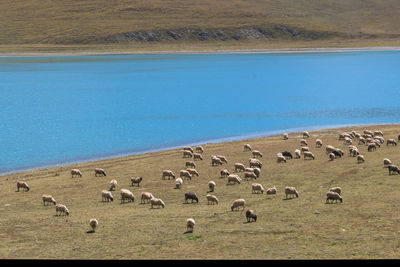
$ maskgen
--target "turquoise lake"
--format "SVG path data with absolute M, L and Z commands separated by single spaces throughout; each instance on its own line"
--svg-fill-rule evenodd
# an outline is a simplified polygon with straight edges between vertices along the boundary
M 400 116 L 400 52 L 395 51 L 362 52 L 217 54 L 72 56 L 60 57 L 0 57 L 0 174 L 22 170 L 72 163 L 212 142 L 220 142 L 281 133 L 287 131 L 308 130 L 358 124 L 398 123 Z

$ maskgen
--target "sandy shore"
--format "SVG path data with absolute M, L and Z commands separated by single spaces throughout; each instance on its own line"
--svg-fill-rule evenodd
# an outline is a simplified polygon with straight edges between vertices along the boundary
M 363 47 L 325 48 L 290 48 L 268 49 L 251 49 L 223 50 L 225 49 L 217 50 L 181 50 L 149 51 L 109 51 L 99 52 L 95 51 L 91 52 L 90 51 L 80 52 L 29 52 L 25 53 L 21 52 L 17 53 L 0 53 L 0 57 L 12 57 L 57 56 L 86 56 L 109 55 L 141 55 L 186 54 L 225 54 L 248 53 L 316 53 L 339 52 L 375 51 L 400 51 L 400 47 L 396 46 L 384 46 L 380 47 Z

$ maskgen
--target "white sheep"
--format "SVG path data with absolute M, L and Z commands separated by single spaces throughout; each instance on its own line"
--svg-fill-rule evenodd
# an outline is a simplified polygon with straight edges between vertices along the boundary
M 164 181 L 165 177 L 168 177 L 168 181 L 169 180 L 171 176 L 174 180 L 175 178 L 175 177 L 174 173 L 170 170 L 163 170 L 162 173 L 162 178 Z
M 236 163 L 234 164 L 235 170 L 235 172 L 240 171 L 244 171 L 245 169 L 245 165 L 241 163 Z
M 319 148 L 323 146 L 323 144 L 322 140 L 318 139 L 316 139 L 316 147 Z
M 183 149 L 183 150 L 190 151 L 192 154 L 194 152 L 193 148 L 189 146 L 185 146 Z
M 19 192 L 19 189 L 22 188 L 23 188 L 23 191 L 29 191 L 30 189 L 30 188 L 26 182 L 22 181 L 17 181 L 17 192 Z
M 339 202 L 343 202 L 343 200 L 341 196 L 337 193 L 335 192 L 329 191 L 325 194 L 327 195 L 326 203 L 328 203 L 328 200 L 332 200 L 333 201 L 331 202 L 332 204 L 334 199 L 336 204 L 338 199 L 339 200 L 341 201 Z
M 187 230 L 188 232 L 189 230 L 189 228 L 192 233 L 194 231 L 195 221 L 193 218 L 189 218 L 189 220 L 188 218 L 186 222 Z
M 264 191 L 265 191 L 262 185 L 258 183 L 253 183 L 252 186 L 252 193 L 257 193 L 261 192 L 262 195 Z
M 121 203 L 125 203 L 125 200 L 128 200 L 128 202 L 134 202 L 135 197 L 131 191 L 127 189 L 122 189 L 120 190 L 121 198 Z
M 339 194 L 340 195 L 341 195 L 342 189 L 341 187 L 333 187 L 328 190 L 330 191 L 335 192 Z
M 193 159 L 196 160 L 203 160 L 203 158 L 201 154 L 197 153 L 193 153 Z
M 220 172 L 221 177 L 226 177 L 230 175 L 229 171 L 226 169 L 222 169 Z
M 246 179 L 250 179 L 248 178 L 253 179 L 257 179 L 257 175 L 253 172 L 244 172 L 244 178 Z
M 219 202 L 219 201 L 217 197 L 215 195 L 207 194 L 206 197 L 209 205 L 210 203 L 212 204 L 216 203 L 217 205 Z
M 143 179 L 142 177 L 132 177 L 130 178 L 131 184 L 131 186 L 134 186 L 134 184 L 137 184 L 138 188 Z
M 384 166 L 390 165 L 393 164 L 391 160 L 387 158 L 384 158 L 383 160 Z
M 301 151 L 298 149 L 297 148 L 294 152 L 296 157 L 295 156 L 296 159 L 301 158 Z
M 186 178 L 191 180 L 192 179 L 192 175 L 188 172 L 190 171 L 184 170 L 180 170 L 180 177 L 182 178 L 186 177 Z
M 308 158 L 312 158 L 314 161 L 315 157 L 313 153 L 309 151 L 306 151 L 302 154 L 304 155 L 304 159 Z
M 285 140 L 289 139 L 289 137 L 288 133 L 283 133 L 283 139 Z
M 308 144 L 306 140 L 305 139 L 301 139 L 300 141 L 300 145 L 303 146 L 308 146 Z
M 109 191 L 113 191 L 116 187 L 117 183 L 117 180 L 113 179 L 110 181 L 110 186 Z
M 142 204 L 146 203 L 150 203 L 149 202 L 154 196 L 153 197 L 152 193 L 148 192 L 142 192 L 141 195 L 141 202 Z
M 397 146 L 397 141 L 396 143 L 395 139 L 387 139 L 387 147 L 389 144 L 393 146 Z
M 77 176 L 82 177 L 82 172 L 78 169 L 71 169 L 71 175 L 73 179 L 74 175 L 76 177 Z
M 213 192 L 215 188 L 216 184 L 214 181 L 209 181 L 208 185 L 209 189 L 209 192 Z
M 97 219 L 93 218 L 89 221 L 89 225 L 91 226 L 92 230 L 92 232 L 95 232 L 96 227 L 97 229 L 98 224 L 99 224 Z
M 231 173 L 228 177 L 228 184 L 231 184 L 232 181 L 235 185 L 235 183 L 239 183 L 240 184 L 242 180 L 241 179 L 238 175 L 232 174 Z
M 186 158 L 192 158 L 193 156 L 193 152 L 192 152 L 188 150 L 182 150 L 183 153 L 183 157 Z
M 358 155 L 357 157 L 357 161 L 358 163 L 362 163 L 365 162 L 365 159 L 363 155 Z
M 239 207 L 242 207 L 244 211 L 245 207 L 245 200 L 243 199 L 238 199 L 234 201 L 231 206 L 231 208 L 232 212 L 235 208 L 235 210 L 239 210 Z
M 244 151 L 251 151 L 252 149 L 250 145 L 249 144 L 245 144 L 244 147 Z
M 329 153 L 328 157 L 329 155 L 329 160 L 332 161 L 336 158 L 334 153 Z
M 251 168 L 253 167 L 257 167 L 261 169 L 262 167 L 262 162 L 257 159 L 250 158 L 249 160 L 249 164 Z
M 228 162 L 225 156 L 221 155 L 217 155 L 216 157 L 220 159 L 222 162 L 227 163 L 228 163 Z
M 277 163 L 286 162 L 286 158 L 283 156 L 281 155 L 277 157 Z
M 291 196 L 295 195 L 298 199 L 299 194 L 295 187 L 285 187 L 285 191 L 286 199 L 288 199 L 288 196 Z
M 212 166 L 216 166 L 221 165 L 223 164 L 222 160 L 219 158 L 214 156 L 214 157 L 211 158 L 211 162 Z
M 309 132 L 307 131 L 303 131 L 303 138 L 309 138 L 310 136 Z
M 67 207 L 65 205 L 58 203 L 58 205 L 57 203 L 55 207 L 56 209 L 56 216 L 58 216 L 58 213 L 67 215 L 67 216 L 69 215 L 69 211 Z
M 258 158 L 263 156 L 261 152 L 257 150 L 253 150 L 252 153 L 252 154 L 254 158 Z
M 196 146 L 195 149 L 196 152 L 203 153 L 204 152 L 204 148 L 203 147 L 199 145 L 200 146 Z
M 185 167 L 188 168 L 194 168 L 195 169 L 196 168 L 196 164 L 192 161 L 188 161 L 185 163 Z
M 276 194 L 277 192 L 277 188 L 276 190 L 275 184 L 272 188 L 268 188 L 266 191 L 267 196 L 268 195 L 272 194 Z
M 188 171 L 192 176 L 192 178 L 195 174 L 198 178 L 199 177 L 199 173 L 193 168 L 187 168 L 186 171 Z
M 327 145 L 326 148 L 326 154 L 328 154 L 334 151 L 336 148 L 330 145 Z
M 106 176 L 106 171 L 105 173 L 104 169 L 100 168 L 95 168 L 94 172 L 95 170 L 95 176 Z
M 45 194 L 46 195 L 42 195 L 43 205 L 46 205 L 46 203 L 54 203 L 52 204 L 56 205 L 56 201 L 55 200 L 51 195 Z
M 162 208 L 165 208 L 165 203 L 161 200 L 163 199 L 158 198 L 154 198 L 154 197 L 150 199 L 151 207 L 153 210 L 153 206 L 162 206 Z
M 180 189 L 183 183 L 182 177 L 181 179 L 180 177 L 176 179 L 175 184 L 175 188 Z
M 101 193 L 102 197 L 102 201 L 108 201 L 106 202 L 113 201 L 114 199 L 114 198 L 111 193 L 111 192 L 106 190 L 102 190 Z

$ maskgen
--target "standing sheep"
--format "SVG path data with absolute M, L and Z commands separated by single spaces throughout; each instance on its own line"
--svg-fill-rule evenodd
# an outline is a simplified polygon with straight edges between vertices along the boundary
M 170 170 L 163 170 L 162 173 L 162 179 L 165 180 L 165 177 L 168 177 L 168 181 L 169 180 L 171 176 L 174 180 L 175 178 L 175 177 L 174 173 Z
M 267 196 L 268 195 L 272 194 L 276 194 L 277 192 L 277 188 L 276 190 L 275 184 L 272 188 L 268 188 L 266 191 Z
M 328 157 L 329 155 L 329 160 L 332 161 L 335 159 L 335 154 L 333 153 L 329 153 Z
M 245 144 L 244 147 L 244 151 L 252 151 L 252 149 L 250 145 L 249 144 Z
M 333 187 L 328 190 L 330 191 L 335 192 L 339 194 L 340 195 L 341 195 L 342 189 L 341 187 Z
M 192 175 L 186 170 L 180 170 L 180 177 L 182 178 L 186 177 L 186 178 L 191 180 L 192 179 Z
M 209 192 L 214 192 L 214 191 L 216 184 L 214 181 L 210 181 L 208 184 L 209 190 Z
M 283 134 L 283 139 L 285 140 L 289 139 L 289 135 L 286 133 Z
M 127 202 L 134 202 L 135 198 L 135 197 L 131 191 L 127 189 L 122 189 L 120 190 L 121 198 L 121 204 L 126 202 L 124 201 L 127 200 L 129 201 Z
M 106 190 L 102 190 L 101 193 L 102 197 L 102 201 L 107 201 L 107 202 L 111 201 L 111 203 L 114 199 L 114 198 L 111 193 L 111 192 Z
M 89 225 L 91 226 L 92 230 L 93 234 L 94 233 L 96 228 L 97 228 L 98 224 L 99 224 L 97 219 L 93 218 L 89 221 Z
M 264 191 L 264 190 L 263 186 L 261 184 L 257 183 L 253 183 L 252 186 L 252 192 L 253 194 L 256 193 L 258 194 L 260 191 L 262 195 Z
M 238 183 L 240 184 L 242 180 L 241 179 L 238 175 L 232 174 L 228 176 L 228 184 L 231 184 L 232 181 L 234 184 Z
M 301 151 L 298 149 L 296 149 L 295 152 L 294 151 L 296 157 L 294 158 L 298 159 L 301 158 Z
M 383 160 L 384 166 L 391 165 L 392 163 L 393 162 L 389 159 L 385 158 Z
M 220 159 L 222 162 L 227 163 L 228 163 L 228 162 L 225 156 L 221 155 L 217 155 L 216 157 Z
M 246 179 L 250 179 L 248 178 L 253 179 L 257 179 L 257 175 L 253 172 L 244 172 L 244 178 Z
M 165 208 L 165 203 L 161 200 L 163 199 L 158 198 L 154 198 L 154 197 L 150 199 L 151 207 L 153 210 L 153 206 L 162 206 L 162 208 Z
M 244 171 L 245 169 L 245 165 L 241 163 L 236 163 L 234 164 L 235 170 L 235 172 L 240 171 Z
M 215 204 L 214 203 L 218 204 L 219 202 L 218 198 L 216 196 L 209 194 L 206 195 L 206 196 L 208 203 L 209 206 L 211 201 L 211 204 Z
M 176 179 L 175 183 L 175 187 L 176 189 L 180 189 L 183 183 L 182 177 L 181 179 L 180 177 Z
M 312 158 L 314 161 L 315 157 L 314 154 L 308 151 L 306 151 L 302 154 L 304 155 L 304 160 L 307 158 Z
M 193 218 L 189 218 L 188 220 L 187 218 L 186 224 L 187 228 L 187 232 L 189 232 L 189 228 L 191 233 L 192 232 L 194 231 L 195 221 Z
M 299 194 L 297 190 L 293 187 L 285 187 L 285 191 L 286 199 L 288 199 L 288 196 L 291 196 L 295 195 L 298 199 Z
M 248 223 L 252 221 L 256 222 L 257 220 L 257 216 L 253 210 L 249 209 L 246 211 L 246 215 L 247 221 Z
M 134 186 L 134 184 L 138 184 L 137 185 L 138 188 L 143 179 L 142 177 L 132 177 L 130 178 L 131 182 L 131 186 Z
M 196 164 L 192 161 L 186 161 L 185 166 L 187 168 L 191 168 L 195 169 L 196 168 Z
M 183 154 L 183 158 L 192 158 L 193 156 L 193 152 L 192 152 L 188 150 L 182 150 Z
M 71 172 L 72 179 L 75 175 L 75 178 L 77 176 L 82 177 L 82 172 L 78 169 L 72 169 Z
M 191 200 L 191 202 L 192 204 L 194 200 L 195 200 L 197 204 L 199 200 L 198 199 L 197 195 L 193 192 L 187 192 L 189 193 L 185 193 L 185 202 L 186 204 L 189 199 Z
M 278 157 L 277 155 L 277 163 L 285 162 L 286 164 L 286 159 L 283 155 L 279 155 Z
M 193 160 L 203 160 L 203 159 L 202 155 L 197 153 L 193 153 Z
M 309 132 L 307 131 L 303 131 L 303 138 L 309 138 L 310 136 Z
M 95 168 L 94 173 L 95 171 L 95 177 L 100 176 L 106 176 L 106 173 L 103 169 L 99 168 Z
M 234 201 L 231 206 L 231 208 L 232 212 L 235 208 L 235 210 L 239 210 L 239 207 L 242 207 L 244 211 L 245 207 L 245 200 L 243 199 L 238 199 Z
M 393 146 L 397 146 L 397 141 L 396 143 L 395 139 L 388 139 L 387 142 L 387 147 L 389 144 Z
M 338 199 L 342 204 L 343 200 L 342 198 L 338 193 L 330 191 L 329 191 L 325 194 L 327 195 L 326 202 L 326 203 L 330 202 L 327 200 L 331 200 L 333 201 L 331 202 L 332 204 L 334 199 L 336 204 Z
M 198 171 L 192 168 L 187 168 L 186 171 L 188 171 L 192 176 L 197 175 L 195 176 L 199 177 L 199 173 L 197 172 Z
M 109 191 L 112 191 L 116 188 L 117 182 L 115 179 L 112 179 L 110 182 L 110 186 Z
M 19 189 L 22 188 L 23 188 L 23 191 L 29 191 L 30 189 L 30 188 L 26 182 L 22 181 L 17 181 L 17 192 L 19 192 Z
M 221 177 L 226 177 L 230 175 L 229 171 L 226 169 L 222 169 L 220 172 Z
M 357 158 L 357 163 L 364 163 L 365 161 L 365 159 L 363 155 L 358 155 Z
M 203 153 L 204 152 L 204 148 L 203 147 L 199 145 L 200 146 L 196 146 L 195 149 L 195 151 L 199 153 Z
M 262 159 L 262 153 L 261 152 L 257 150 L 254 150 L 253 149 L 252 154 L 254 158 L 258 158 L 261 157 Z
M 319 148 L 323 146 L 323 143 L 320 139 L 316 139 L 316 147 Z
M 56 209 L 56 216 L 59 216 L 58 213 L 67 215 L 67 216 L 69 215 L 69 211 L 67 207 L 65 205 L 58 203 L 58 205 L 57 203 L 55 207 Z
M 141 201 L 140 203 L 142 204 L 149 203 L 149 202 L 154 196 L 149 192 L 142 192 L 141 195 Z
M 56 205 L 56 201 L 55 200 L 51 195 L 45 194 L 46 195 L 42 195 L 43 205 L 46 205 L 46 203 L 54 203 L 52 204 Z
M 216 166 L 221 165 L 223 164 L 222 160 L 214 156 L 214 157 L 211 158 L 211 160 L 212 162 L 211 161 L 212 166 Z
M 192 154 L 194 152 L 193 148 L 189 146 L 185 146 L 183 149 L 183 150 L 188 151 L 190 151 Z

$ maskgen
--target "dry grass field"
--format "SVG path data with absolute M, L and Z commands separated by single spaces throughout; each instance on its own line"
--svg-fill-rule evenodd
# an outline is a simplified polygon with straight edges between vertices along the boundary
M 162 169 L 171 169 L 176 174 L 185 167 L 186 160 L 179 149 L 149 153 L 86 163 L 30 171 L 0 176 L 1 199 L 0 204 L 0 258 L 5 259 L 389 259 L 400 258 L 400 242 L 397 235 L 400 231 L 399 194 L 398 189 L 400 175 L 389 175 L 388 169 L 383 168 L 383 158 L 390 158 L 394 164 L 400 164 L 400 147 L 383 145 L 375 152 L 367 152 L 367 146 L 357 145 L 367 161 L 358 165 L 356 158 L 348 156 L 347 145 L 337 139 L 341 132 L 355 130 L 361 133 L 363 129 L 382 130 L 385 138 L 396 138 L 400 133 L 400 124 L 393 124 L 310 131 L 311 137 L 307 139 L 310 149 L 316 156 L 316 160 L 293 159 L 283 163 L 276 163 L 276 153 L 288 150 L 292 152 L 300 146 L 301 133 L 289 133 L 289 140 L 283 140 L 281 135 L 224 143 L 204 144 L 203 161 L 196 161 L 199 177 L 184 181 L 181 189 L 174 189 L 175 180 L 161 180 Z M 227 185 L 227 178 L 219 178 L 222 167 L 234 172 L 234 163 L 241 162 L 247 166 L 252 153 L 243 151 L 243 146 L 247 143 L 263 153 L 261 174 L 257 181 L 266 189 L 275 185 L 278 191 L 276 195 L 252 194 L 251 185 L 255 180 L 244 180 L 241 184 Z M 244 211 L 231 211 L 231 202 L 238 198 L 245 198 L 247 208 L 254 209 L 258 217 L 257 222 L 247 223 Z M 57 216 L 54 205 L 44 206 L 41 199 L 42 194 L 52 194 L 57 202 L 65 204 L 70 212 L 70 216 Z M 141 191 L 148 191 L 165 202 L 166 207 L 150 209 L 150 204 L 140 204 Z M 333 185 L 342 187 L 343 203 L 326 204 L 326 193 Z M 100 191 L 107 189 L 111 178 L 118 181 L 113 202 L 102 202 Z M 329 161 L 324 148 L 328 144 L 341 148 L 346 152 L 343 158 Z M 208 205 L 206 199 L 210 179 L 216 182 L 215 194 L 219 199 L 219 205 Z M 119 191 L 122 187 L 132 191 L 136 198 L 134 202 L 121 204 Z M 216 154 L 226 155 L 229 163 L 222 166 L 211 166 L 210 156 Z M 299 198 L 285 199 L 284 186 L 295 186 L 299 192 Z M 198 204 L 184 204 L 184 193 L 194 191 L 200 199 Z M 16 180 L 25 180 L 31 188 L 28 192 L 16 192 Z M 196 222 L 194 233 L 186 233 L 186 220 L 192 216 Z M 99 225 L 95 233 L 90 233 L 89 220 L 94 217 L 98 219 Z M 131 176 L 142 176 L 143 180 L 139 187 L 131 187 Z M 107 173 L 107 177 L 94 177 L 94 167 L 104 168 Z M 83 177 L 71 178 L 70 168 L 79 168 L 83 173 Z M 322 148 L 315 148 L 315 141 L 319 137 L 324 143 Z
M 375 0 L 326 0 L 322 1 L 308 0 L 217 0 L 198 1 L 194 0 L 78 0 L 65 0 L 61 1 L 47 0 L 1 0 L 0 5 L 0 52 L 44 52 L 114 51 L 200 50 L 231 49 L 255 49 L 301 47 L 348 47 L 371 46 L 399 46 L 400 37 L 400 0 L 379 1 Z

